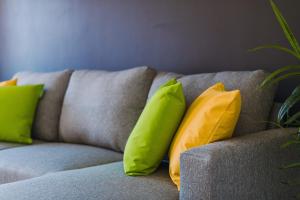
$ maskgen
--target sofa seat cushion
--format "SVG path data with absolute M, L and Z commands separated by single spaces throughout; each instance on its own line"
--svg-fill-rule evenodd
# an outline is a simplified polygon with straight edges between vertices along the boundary
M 148 98 L 152 96 L 157 88 L 167 80 L 175 77 L 182 83 L 188 106 L 193 102 L 195 98 L 199 96 L 204 90 L 218 82 L 222 82 L 227 90 L 240 90 L 242 98 L 242 103 L 241 114 L 234 134 L 235 136 L 258 132 L 267 129 L 267 122 L 271 109 L 276 89 L 276 87 L 269 87 L 262 89 L 259 86 L 268 74 L 260 69 L 255 71 L 244 71 L 228 72 L 208 73 L 189 75 L 183 75 L 172 73 L 168 73 L 162 72 L 157 75 L 154 80 L 149 93 Z
M 117 153 L 109 150 L 93 147 L 82 145 L 55 143 L 45 143 L 43 144 L 39 144 L 8 149 L 0 151 L 0 184 L 36 177 L 52 172 L 88 167 L 122 160 L 122 154 Z
M 122 162 L 117 162 L 115 163 L 82 169 L 55 173 L 28 180 L 18 182 L 10 184 L 5 184 L 0 186 L 0 196 L 8 200 L 80 200 L 84 199 L 93 200 L 110 200 L 114 199 L 123 200 L 156 200 L 160 199 L 167 200 L 175 200 L 179 198 L 179 194 L 176 187 L 171 181 L 168 175 L 168 168 L 161 168 L 155 173 L 149 176 L 135 177 L 129 177 L 124 175 Z
M 10 143 L 4 142 L 0 142 L 0 150 L 2 150 L 15 147 L 22 146 L 22 144 L 16 143 Z
M 19 147 L 26 146 L 25 144 L 17 143 L 4 142 L 0 142 L 0 150 L 8 149 L 10 148 Z M 44 143 L 43 141 L 39 140 L 33 140 L 33 143 L 31 144 L 39 144 Z
M 112 72 L 97 70 L 82 70 L 76 71 L 72 74 L 63 104 L 60 125 L 59 135 L 62 141 L 70 143 L 75 143 L 92 145 L 115 150 L 120 152 L 124 151 L 125 145 L 129 135 L 136 123 L 145 105 L 150 87 L 156 72 L 148 67 L 138 67 L 132 69 Z

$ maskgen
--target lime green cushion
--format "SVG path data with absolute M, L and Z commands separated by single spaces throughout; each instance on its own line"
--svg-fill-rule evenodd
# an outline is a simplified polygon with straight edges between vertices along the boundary
M 126 174 L 131 176 L 146 175 L 150 174 L 155 171 L 160 164 L 167 151 L 174 134 L 175 133 L 184 113 L 186 104 L 181 83 L 177 82 L 174 78 L 167 82 L 167 83 L 160 87 L 149 101 L 143 111 L 128 140 L 124 152 L 124 170 Z
M 25 86 L 14 86 L 0 87 L 0 141 L 12 142 L 30 144 L 32 143 L 31 134 L 31 130 L 35 112 L 38 101 L 41 96 L 43 92 L 43 85 L 29 85 Z

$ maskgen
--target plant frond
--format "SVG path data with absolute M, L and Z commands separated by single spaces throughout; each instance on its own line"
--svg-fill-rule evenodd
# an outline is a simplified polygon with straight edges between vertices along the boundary
M 292 93 L 285 101 L 281 107 L 278 113 L 277 119 L 278 123 L 282 122 L 283 118 L 287 115 L 291 107 L 293 107 L 296 103 L 300 101 L 300 86 L 297 86 Z
M 276 70 L 266 77 L 264 81 L 262 82 L 260 86 L 263 87 L 270 84 L 275 78 L 276 80 L 276 77 L 282 73 L 292 70 L 297 70 L 298 68 L 300 73 L 300 65 L 287 65 L 289 66 L 285 66 L 280 68 Z
M 278 83 L 279 82 L 289 78 L 293 76 L 300 76 L 300 72 L 289 72 L 291 73 L 287 73 L 281 76 L 279 76 L 268 83 L 268 84 L 273 85 Z
M 281 148 L 286 148 L 292 145 L 296 145 L 294 144 L 299 145 L 300 145 L 300 141 L 298 140 L 291 140 L 287 142 L 282 145 L 281 144 Z
M 297 120 L 300 118 L 300 111 L 296 113 L 292 116 L 290 118 L 289 116 L 287 120 L 284 124 L 286 125 L 290 125 L 294 124 L 294 125 L 299 123 L 300 121 Z
M 272 7 L 274 13 L 280 25 L 283 30 L 286 37 L 291 46 L 298 55 L 300 55 L 300 48 L 299 44 L 292 31 L 282 14 L 278 7 L 277 6 L 274 2 L 273 0 L 270 0 L 270 3 Z
M 249 52 L 254 52 L 265 49 L 272 49 L 277 50 L 282 52 L 287 53 L 297 58 L 298 59 L 300 59 L 300 55 L 295 52 L 292 50 L 286 47 L 284 47 L 280 45 L 261 45 L 263 46 L 259 46 L 255 48 L 249 50 Z
M 298 163 L 294 163 L 282 166 L 282 169 L 286 169 L 295 168 L 300 168 L 300 162 L 296 162 Z

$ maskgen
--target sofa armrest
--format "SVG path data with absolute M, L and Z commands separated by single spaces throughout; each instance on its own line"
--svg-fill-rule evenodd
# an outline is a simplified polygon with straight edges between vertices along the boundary
M 297 129 L 274 129 L 265 131 L 214 143 L 190 150 L 181 154 L 181 178 L 180 199 L 226 200 L 243 199 L 243 200 L 250 199 L 262 200 L 271 199 L 290 199 L 295 193 L 295 188 L 282 184 L 282 181 L 289 179 L 289 175 L 294 175 L 300 171 L 292 170 L 282 170 L 279 166 L 295 161 L 297 156 L 295 149 L 291 148 L 281 149 L 280 145 L 284 143 L 290 138 L 292 133 L 297 133 Z

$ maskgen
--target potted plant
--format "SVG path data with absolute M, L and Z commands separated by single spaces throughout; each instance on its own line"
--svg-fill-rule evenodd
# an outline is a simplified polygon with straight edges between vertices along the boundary
M 295 105 L 300 102 L 300 85 L 294 89 L 292 93 L 285 101 L 282 105 L 278 113 L 277 122 L 280 126 L 289 127 L 289 126 L 298 127 L 298 132 L 291 140 L 281 146 L 284 148 L 288 147 L 292 145 L 296 145 L 300 147 L 300 111 L 295 109 Z M 284 33 L 284 34 L 290 45 L 290 47 L 286 47 L 279 45 L 266 45 L 260 46 L 251 50 L 252 51 L 256 51 L 264 49 L 272 49 L 286 53 L 291 55 L 300 62 L 300 46 L 290 27 L 289 26 L 278 7 L 273 0 L 269 0 L 274 13 Z M 271 73 L 261 84 L 261 87 L 266 87 L 270 85 L 275 84 L 283 80 L 288 79 L 292 77 L 299 76 L 300 78 L 300 63 L 297 65 L 288 65 L 280 68 Z M 283 169 L 296 168 L 300 168 L 300 161 L 286 165 L 282 167 Z M 288 181 L 288 185 L 300 186 L 300 178 L 299 180 Z M 300 199 L 300 193 L 296 197 Z M 295 110 L 292 112 L 290 111 Z

